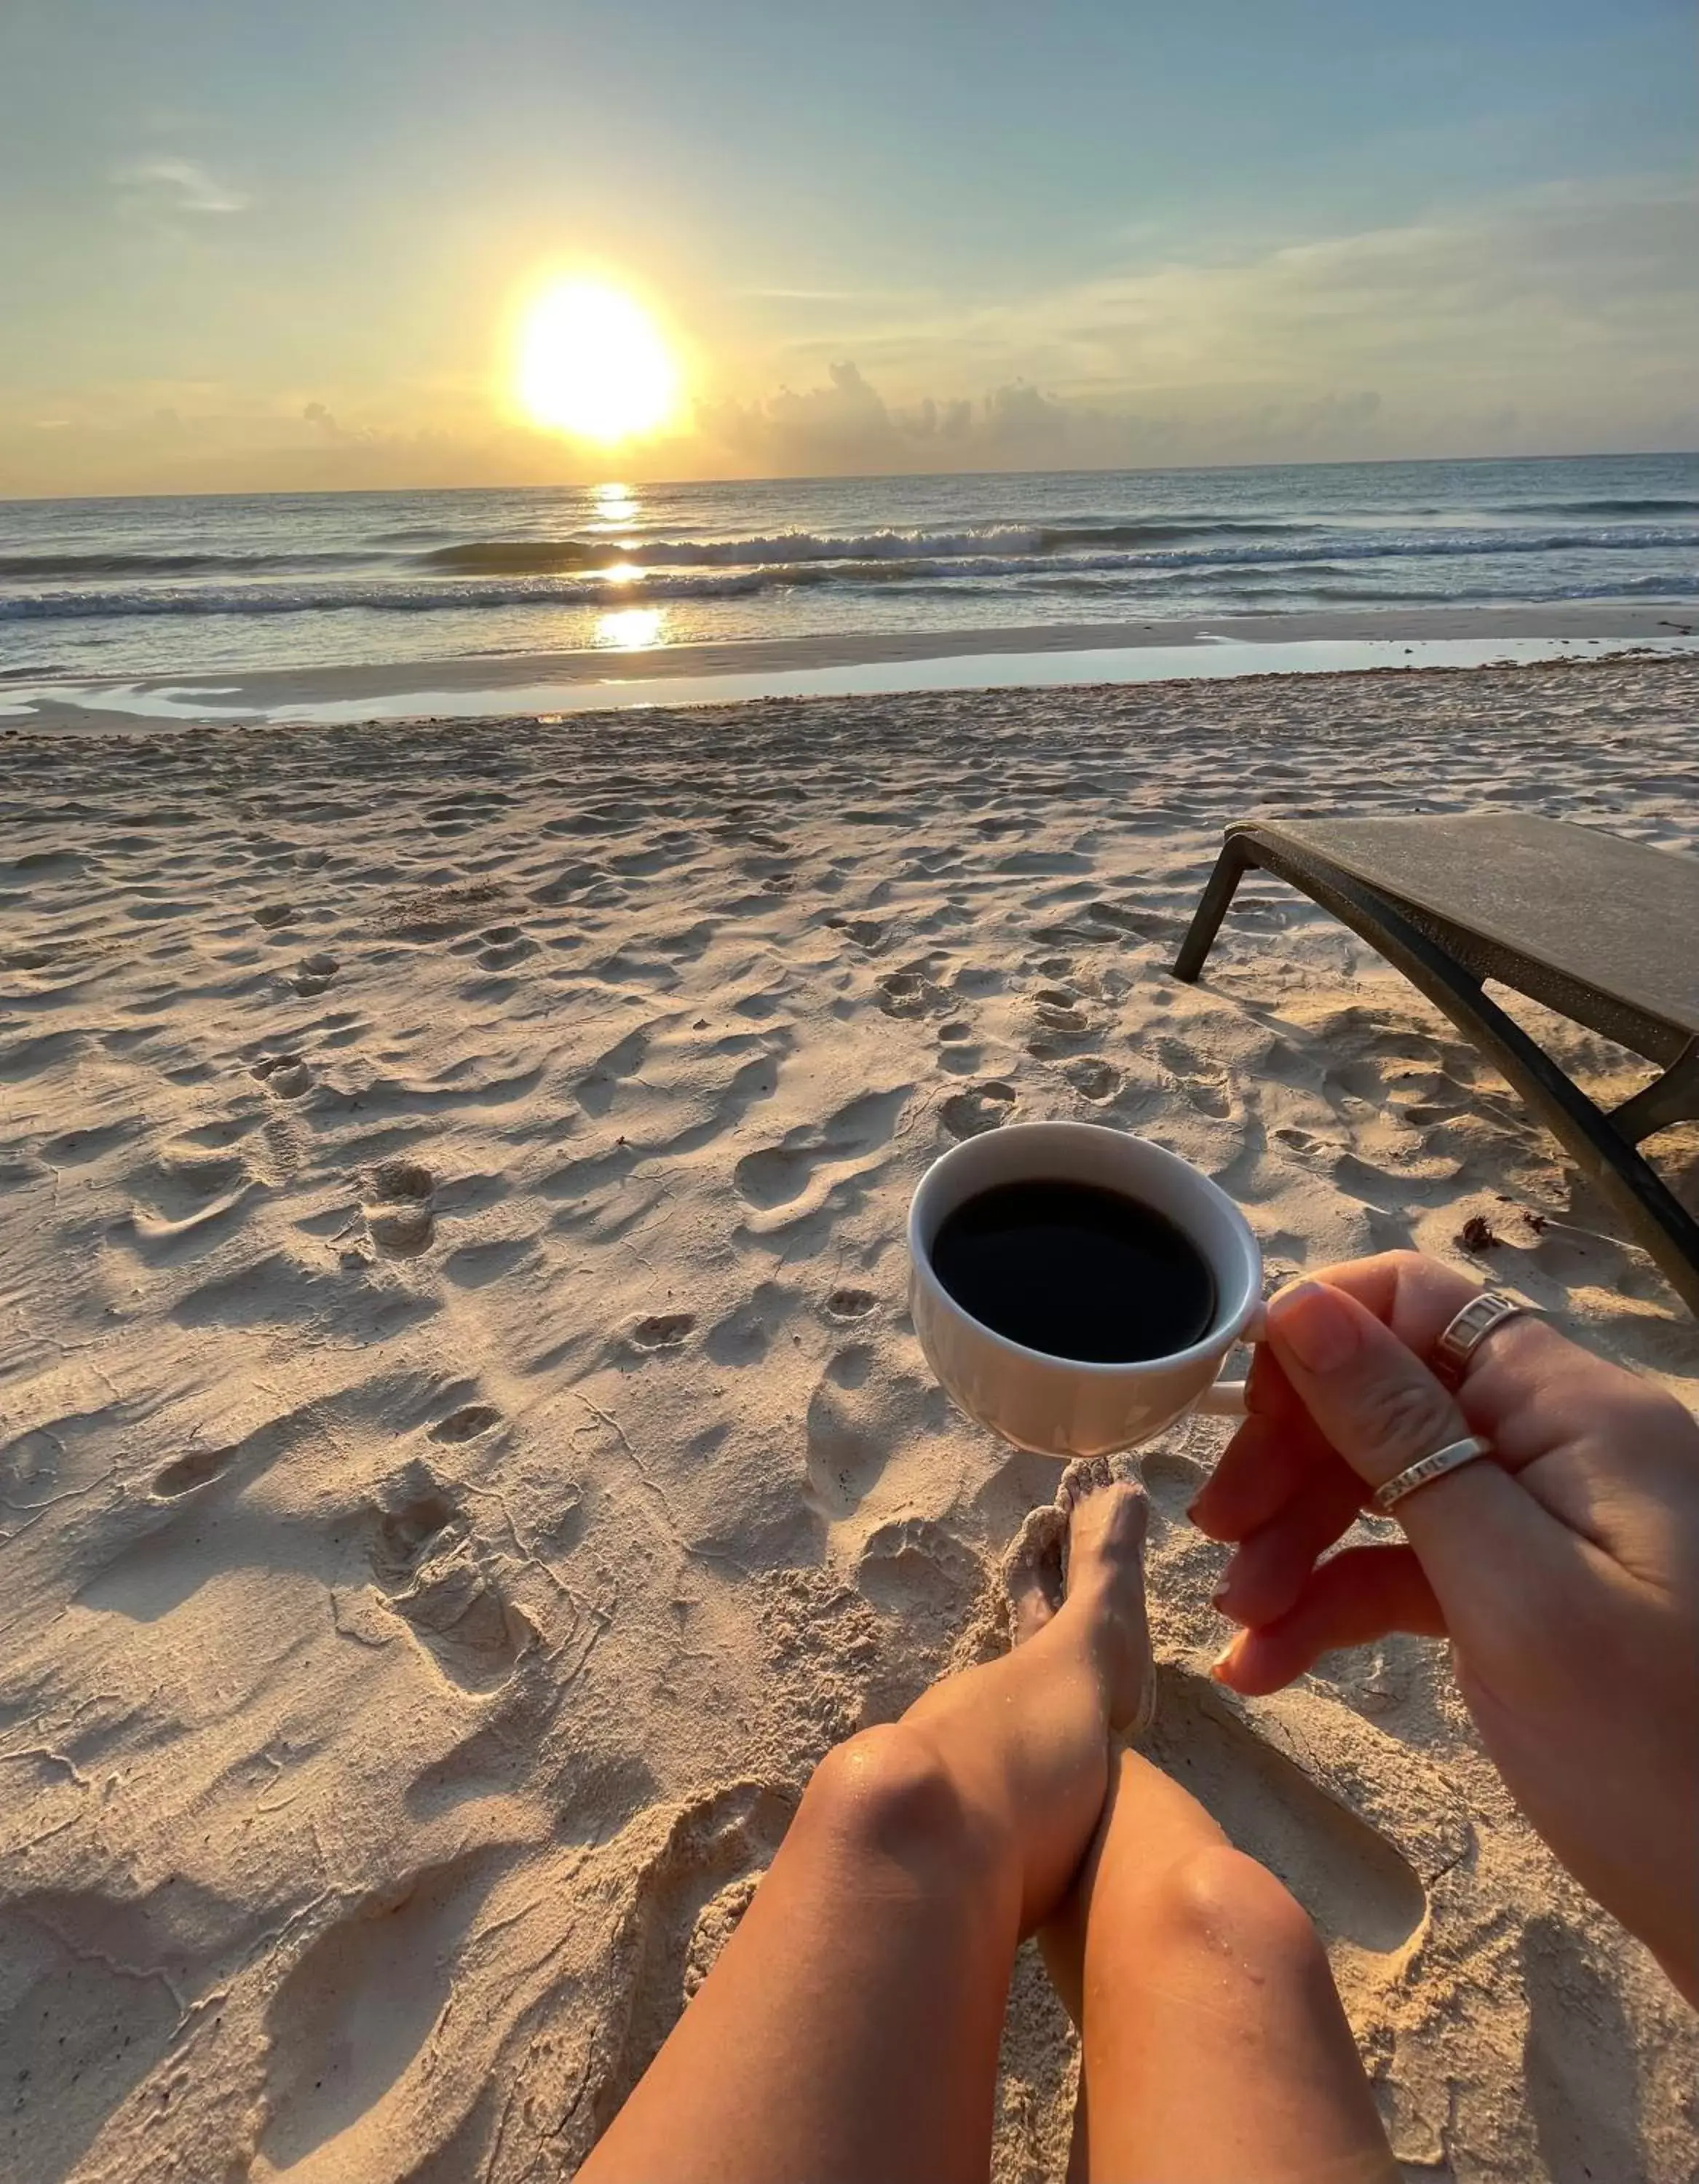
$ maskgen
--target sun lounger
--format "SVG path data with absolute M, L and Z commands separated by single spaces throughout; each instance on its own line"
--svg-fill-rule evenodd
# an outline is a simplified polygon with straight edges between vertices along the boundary
M 1173 970 L 1178 979 L 1195 983 L 1244 871 L 1257 866 L 1289 882 L 1339 917 L 1396 967 L 1481 1050 L 1582 1168 L 1605 1185 L 1684 1301 L 1699 1313 L 1699 1225 L 1635 1149 L 1642 1140 L 1675 1121 L 1699 1117 L 1699 859 L 1639 845 L 1593 827 L 1517 815 L 1243 822 L 1231 827 Z M 1482 989 L 1490 978 L 1643 1056 L 1663 1072 L 1620 1106 L 1602 1111 Z

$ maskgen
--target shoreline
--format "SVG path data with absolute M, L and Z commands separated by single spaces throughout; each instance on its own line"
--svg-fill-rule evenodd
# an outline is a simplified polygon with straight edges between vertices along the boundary
M 894 694 L 907 690 L 1178 679 L 1388 667 L 1468 666 L 1527 662 L 1646 648 L 1679 653 L 1699 641 L 1699 609 L 1625 605 L 1416 609 L 746 639 L 629 651 L 599 649 L 168 677 L 0 676 L 0 724 L 57 734 L 214 723 L 348 725 L 370 719 L 404 720 L 666 704 L 733 702 L 763 697 Z

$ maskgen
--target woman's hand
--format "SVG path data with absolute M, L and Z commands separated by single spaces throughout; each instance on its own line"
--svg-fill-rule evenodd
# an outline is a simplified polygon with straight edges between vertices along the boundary
M 1250 1380 L 1250 1412 L 1190 1513 L 1201 1530 L 1235 1546 L 1216 1604 L 1245 1628 L 1216 1666 L 1221 1680 L 1250 1696 L 1284 1685 L 1328 1650 L 1368 1642 L 1394 1629 L 1450 1637 L 1457 1681 L 1489 1750 L 1525 1814 L 1585 1888 L 1649 1945 L 1689 1998 L 1699 2003 L 1699 1424 L 1668 1395 L 1576 1347 L 1534 1318 L 1507 1321 L 1481 1344 L 1455 1397 L 1426 1367 L 1439 1334 L 1477 1288 L 1456 1271 L 1410 1252 L 1329 1268 L 1276 1298 Z M 1473 1433 L 1494 1452 L 1429 1484 L 1396 1507 L 1409 1545 L 1352 1547 L 1318 1562 L 1357 1517 L 1371 1490 L 1433 1450 Z

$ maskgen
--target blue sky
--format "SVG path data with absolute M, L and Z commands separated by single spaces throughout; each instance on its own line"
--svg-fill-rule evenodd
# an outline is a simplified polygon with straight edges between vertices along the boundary
M 1692 154 L 1699 105 L 1687 0 L 1619 0 L 1612 7 L 1436 0 L 1420 12 L 1348 0 L 1192 0 L 1184 7 L 955 0 L 648 0 L 627 11 L 568 0 L 6 0 L 0 45 L 0 492 L 471 482 L 583 475 L 586 451 L 516 426 L 499 396 L 512 298 L 541 266 L 593 266 L 651 300 L 688 359 L 693 429 L 629 456 L 648 473 L 1254 460 L 1694 445 L 1699 436 Z

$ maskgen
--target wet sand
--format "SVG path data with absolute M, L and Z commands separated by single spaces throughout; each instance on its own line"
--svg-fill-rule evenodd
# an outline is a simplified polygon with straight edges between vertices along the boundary
M 1699 617 L 1665 606 L 1552 606 L 1360 611 L 819 637 L 616 649 L 469 655 L 443 660 L 207 674 L 187 682 L 165 677 L 0 680 L 0 721 L 60 731 L 155 727 L 200 720 L 315 721 L 326 725 L 607 705 L 733 702 L 760 697 L 885 694 L 907 689 L 1233 675 L 1301 669 L 1485 666 L 1500 656 L 1681 647 L 1699 636 Z

